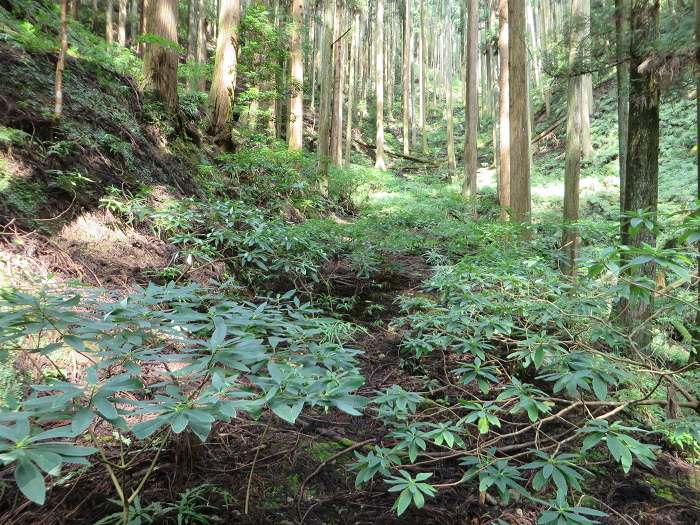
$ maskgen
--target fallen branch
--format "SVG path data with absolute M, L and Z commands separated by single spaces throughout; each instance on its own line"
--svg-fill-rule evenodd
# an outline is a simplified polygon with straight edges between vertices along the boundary
M 399 158 L 422 164 L 437 166 L 439 165 L 439 162 L 431 159 L 423 159 L 409 155 L 394 152 L 386 148 L 384 152 L 391 156 Z M 376 145 L 365 142 L 357 138 L 353 138 L 353 142 L 360 146 L 360 149 L 368 150 L 376 150 Z

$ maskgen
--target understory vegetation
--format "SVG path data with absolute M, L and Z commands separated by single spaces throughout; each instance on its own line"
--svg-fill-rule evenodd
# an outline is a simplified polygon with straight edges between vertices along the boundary
M 206 92 L 188 83 L 201 72 L 190 60 L 180 68 L 179 100 L 175 112 L 145 86 L 140 57 L 90 32 L 88 16 L 69 22 L 70 49 L 64 76 L 65 111 L 57 121 L 50 112 L 60 25 L 58 7 L 49 1 L 0 2 L 0 310 L 0 516 L 4 524 L 415 523 L 495 523 L 552 525 L 696 523 L 700 516 L 700 386 L 698 364 L 697 243 L 700 239 L 700 209 L 696 193 L 696 90 L 686 84 L 663 94 L 658 213 L 642 210 L 626 213 L 631 235 L 653 233 L 654 244 L 625 245 L 620 237 L 617 112 L 611 72 L 598 72 L 591 130 L 594 155 L 581 164 L 580 247 L 573 276 L 562 272 L 563 139 L 557 125 L 533 145 L 532 221 L 502 220 L 489 114 L 480 119 L 478 193 L 464 198 L 461 182 L 443 161 L 446 136 L 442 110 L 428 111 L 427 148 L 419 158 L 401 154 L 400 122 L 387 121 L 387 170 L 374 168 L 376 156 L 361 139 L 375 132 L 373 109 L 358 107 L 355 125 L 360 141 L 343 164 L 329 166 L 327 189 L 314 151 L 292 150 L 266 126 L 247 124 L 274 106 L 285 38 L 262 3 L 254 3 L 242 18 L 239 34 L 253 43 L 241 50 L 232 147 L 219 147 L 205 128 Z M 619 321 L 622 307 L 654 303 L 650 318 L 630 327 Z M 536 108 L 533 136 L 552 127 L 561 115 L 545 115 Z M 637 345 L 641 331 L 649 333 L 648 347 Z

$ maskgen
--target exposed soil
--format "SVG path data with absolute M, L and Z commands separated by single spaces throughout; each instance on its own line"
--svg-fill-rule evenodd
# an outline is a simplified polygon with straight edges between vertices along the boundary
M 310 411 L 301 416 L 294 427 L 266 413 L 258 422 L 245 417 L 216 427 L 205 445 L 187 433 L 176 439 L 162 457 L 142 499 L 143 505 L 153 501 L 175 501 L 183 491 L 206 483 L 230 492 L 229 501 L 213 488 L 208 492 L 211 523 L 344 525 L 397 524 L 481 524 L 499 518 L 510 524 L 535 525 L 538 511 L 525 501 L 516 501 L 507 507 L 480 503 L 477 493 L 463 485 L 441 490 L 437 499 L 428 501 L 422 510 L 411 509 L 399 519 L 392 512 L 393 497 L 380 486 L 371 483 L 359 489 L 354 487 L 354 474 L 346 468 L 354 450 L 367 452 L 387 431 L 372 417 L 353 417 L 337 411 L 326 413 Z M 402 335 L 388 327 L 397 313 L 395 300 L 399 295 L 416 293 L 419 283 L 429 276 L 430 268 L 418 257 L 396 254 L 388 256 L 370 283 L 352 283 L 342 261 L 331 263 L 329 277 L 334 293 L 354 290 L 385 309 L 360 321 L 365 331 L 356 338 L 355 347 L 364 350 L 360 360 L 366 383 L 360 393 L 369 394 L 395 384 L 412 391 L 425 389 L 419 376 L 405 369 L 398 351 Z M 591 495 L 614 510 L 603 523 L 651 525 L 691 524 L 700 523 L 700 508 L 696 506 L 698 470 L 666 453 L 659 458 L 654 471 L 634 467 L 629 476 L 622 476 L 618 469 L 602 463 L 596 467 L 606 474 L 591 485 Z M 40 508 L 22 500 L 18 493 L 3 496 L 13 510 L 0 512 L 0 519 L 7 525 L 89 525 L 118 508 L 110 502 L 113 493 L 109 479 L 101 468 L 94 468 L 52 488 L 46 506 Z M 448 482 L 460 477 L 453 462 L 436 462 L 433 483 Z M 424 363 L 439 377 L 445 356 Z M 148 467 L 149 453 L 138 460 L 142 471 Z M 694 490 L 688 480 L 697 480 Z
M 52 230 L 86 209 L 94 209 L 107 188 L 136 189 L 140 183 L 164 183 L 185 194 L 197 194 L 197 189 L 191 175 L 196 168 L 168 149 L 144 108 L 144 101 L 132 79 L 121 76 L 95 63 L 82 59 L 68 58 L 66 74 L 69 78 L 64 89 L 64 111 L 60 121 L 54 121 L 46 110 L 53 107 L 53 81 L 56 54 L 29 53 L 7 42 L 0 43 L 0 123 L 14 134 L 14 140 L 0 142 L 0 180 L 10 175 L 0 194 L 0 227 L 14 219 L 19 226 Z M 39 218 L 56 220 L 37 224 L 32 221 Z M 78 187 L 72 188 L 65 180 L 77 181 Z M 26 88 L 32 85 L 32 97 L 28 99 Z

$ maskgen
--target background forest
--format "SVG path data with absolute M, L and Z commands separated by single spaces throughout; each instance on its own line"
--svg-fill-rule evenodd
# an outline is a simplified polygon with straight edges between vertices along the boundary
M 700 5 L 684 0 L 0 0 L 0 520 L 5 524 L 297 524 L 456 523 L 513 525 L 690 524 L 700 523 L 700 316 L 698 154 Z

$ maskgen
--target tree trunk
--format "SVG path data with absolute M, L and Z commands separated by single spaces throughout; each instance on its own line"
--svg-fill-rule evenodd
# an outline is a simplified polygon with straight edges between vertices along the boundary
M 203 68 L 207 63 L 208 59 L 207 46 L 206 25 L 207 17 L 207 0 L 197 0 L 199 5 L 198 6 L 199 18 L 198 16 L 197 39 L 197 47 L 196 62 L 199 69 L 198 76 L 198 81 L 197 88 L 201 91 L 205 91 L 206 89 L 207 76 Z
M 67 35 L 67 0 L 60 0 L 60 44 L 55 75 L 55 95 L 54 118 L 57 122 L 62 115 L 63 101 L 63 74 L 65 67 L 65 58 L 67 51 L 68 44 Z
M 698 145 L 696 148 L 697 152 L 696 156 L 697 174 L 698 179 L 697 198 L 700 199 L 700 96 L 697 96 L 700 91 L 700 0 L 695 0 L 695 39 L 696 51 L 695 55 L 696 61 L 696 141 Z M 697 309 L 695 319 L 696 332 L 694 335 L 695 340 L 694 355 L 694 361 L 700 362 L 700 333 L 697 332 L 700 330 L 700 309 Z M 697 244 L 698 253 L 698 280 L 697 284 L 698 304 L 700 308 L 700 240 Z
M 376 152 L 375 167 L 381 170 L 385 170 L 384 149 L 384 0 L 377 0 L 376 5 L 376 25 L 375 29 L 376 37 L 375 43 L 376 63 L 376 76 L 375 80 L 376 92 Z
M 330 158 L 330 136 L 332 112 L 332 49 L 333 21 L 335 0 L 323 0 L 323 17 L 321 30 L 322 36 L 320 42 L 320 63 L 321 67 L 320 108 L 318 142 L 318 157 L 321 191 L 324 195 L 328 195 L 328 177 Z
M 138 21 L 139 23 L 139 0 L 131 0 L 130 7 L 129 23 L 130 21 L 129 30 L 129 39 L 128 37 L 129 46 L 134 50 L 136 50 L 137 44 L 137 40 L 139 32 Z
M 509 109 L 510 131 L 510 205 L 512 213 L 511 218 L 516 222 L 529 222 L 530 214 L 530 160 L 527 61 L 527 50 L 525 40 L 526 27 L 525 22 L 525 0 L 508 0 L 509 47 Z
M 199 0 L 189 0 L 188 9 L 188 35 L 187 60 L 191 66 L 195 66 L 197 58 L 197 49 L 199 40 L 198 36 L 199 20 L 200 15 L 199 10 Z M 191 73 L 191 77 L 187 79 L 188 89 L 192 90 L 196 89 L 198 82 L 196 67 Z
M 348 88 L 347 114 L 345 152 L 345 162 L 349 164 L 351 160 L 353 121 L 353 117 L 355 110 L 355 103 L 356 99 L 355 94 L 357 81 L 356 80 L 356 75 L 359 47 L 360 15 L 358 9 L 353 12 L 353 20 L 350 52 Z
M 157 94 L 160 99 L 169 110 L 174 111 L 178 108 L 177 78 L 178 56 L 176 50 L 154 43 L 148 43 L 146 47 L 144 61 L 145 76 L 150 86 Z M 150 0 L 147 32 L 161 38 L 177 43 L 177 33 L 178 5 L 177 0 Z
M 593 153 L 592 141 L 590 127 L 590 118 L 592 114 L 593 101 L 592 78 L 592 74 L 588 73 L 583 76 L 582 98 L 583 107 L 581 136 L 582 146 L 582 155 L 584 159 L 588 159 L 592 157 Z M 584 27 L 580 28 L 587 36 L 586 40 L 590 41 L 590 34 L 591 30 L 590 19 L 590 0 L 583 0 L 582 11 L 581 15 L 578 19 L 580 24 Z M 590 55 L 590 49 L 587 49 L 585 55 Z
M 627 19 L 628 19 L 626 2 L 630 0 L 615 0 L 616 54 L 618 64 L 616 68 L 617 86 L 618 143 L 618 153 L 620 196 L 620 212 L 624 211 L 625 180 L 627 159 L 628 122 L 629 102 L 629 65 L 626 60 L 629 47 L 627 40 Z
M 404 8 L 403 45 L 402 68 L 403 134 L 403 153 L 407 155 L 410 154 L 410 132 L 411 128 L 410 113 L 411 79 L 411 57 L 412 25 L 411 0 L 404 0 Z
M 213 75 L 208 100 L 211 130 L 217 141 L 225 145 L 231 144 L 231 113 L 235 91 L 238 44 L 238 27 L 240 19 L 240 0 L 220 0 L 217 43 Z
M 420 21 L 419 54 L 419 113 L 421 141 L 421 152 L 426 155 L 427 149 L 427 145 L 425 105 L 425 71 L 426 67 L 425 52 L 425 17 L 424 0 L 420 0 Z
M 579 238 L 578 228 L 576 223 L 579 217 L 579 186 L 582 151 L 581 138 L 583 113 L 585 109 L 583 102 L 583 86 L 584 80 L 581 75 L 573 75 L 569 77 L 568 96 L 568 106 L 565 173 L 565 190 L 564 197 L 562 249 L 563 255 L 561 267 L 564 274 L 573 276 L 575 272 L 575 262 L 578 248 Z M 571 34 L 569 61 L 570 72 L 574 72 L 577 65 L 579 49 L 585 36 L 583 32 L 575 29 Z M 571 0 L 571 17 L 573 21 L 582 17 L 583 8 L 582 3 L 586 0 Z
M 452 24 L 449 9 L 450 5 L 449 0 L 445 0 L 443 5 L 444 11 L 444 63 L 443 63 L 446 100 L 445 114 L 447 125 L 447 141 L 448 173 L 450 178 L 454 177 L 456 170 L 456 162 L 454 140 L 453 87 L 453 81 Z
M 99 0 L 92 0 L 92 32 L 98 35 L 99 29 Z
M 333 83 L 334 81 L 333 94 L 333 101 L 331 131 L 331 160 L 334 165 L 342 165 L 342 159 L 343 110 L 344 56 L 341 34 L 345 31 L 342 27 L 343 21 L 344 4 L 343 0 L 336 0 L 335 14 L 334 19 L 334 32 L 332 48 L 334 66 Z
M 499 0 L 498 6 L 499 28 L 498 44 L 499 66 L 499 168 L 498 176 L 499 196 L 499 203 L 501 207 L 501 219 L 505 219 L 509 216 L 510 200 L 510 129 L 509 108 L 510 104 L 509 89 L 509 37 L 508 14 L 508 0 Z
M 477 166 L 478 109 L 477 90 L 477 63 L 479 47 L 478 42 L 478 25 L 479 21 L 478 2 L 471 0 L 467 0 L 466 24 L 467 56 L 465 100 L 466 119 L 464 149 L 464 168 L 465 176 L 462 191 L 463 196 L 473 198 L 472 213 L 476 218 Z
M 140 0 L 141 7 L 140 10 L 139 31 L 139 35 L 145 35 L 147 26 L 148 14 L 148 0 Z M 144 57 L 145 51 L 145 43 L 140 41 L 137 48 L 137 52 L 140 57 Z
M 118 29 L 117 33 L 118 37 L 118 43 L 122 46 L 126 46 L 126 33 L 127 11 L 128 5 L 127 0 L 118 0 Z
M 105 36 L 107 43 L 111 44 L 114 40 L 113 13 L 114 9 L 113 0 L 107 0 L 106 4 L 105 17 Z
M 642 210 L 655 213 L 657 209 L 658 191 L 659 118 L 659 86 L 655 71 L 641 67 L 647 57 L 647 50 L 653 48 L 659 37 L 659 0 L 635 0 L 631 13 L 630 82 L 629 132 L 624 208 L 627 213 Z M 651 338 L 650 329 L 645 324 L 653 313 L 653 293 L 646 297 L 623 305 L 622 318 L 624 325 L 631 331 L 633 344 L 641 351 L 649 345 Z M 640 247 L 644 244 L 655 246 L 655 234 L 644 227 L 633 235 L 629 218 L 623 216 L 622 244 L 632 247 Z M 655 265 L 651 262 L 634 270 L 627 278 L 643 278 L 649 283 L 654 283 Z
M 291 71 L 291 92 L 288 133 L 288 146 L 290 151 L 302 150 L 303 144 L 303 70 L 301 31 L 303 30 L 303 22 L 304 4 L 303 0 L 292 0 L 291 8 L 292 22 L 292 30 L 289 55 Z

